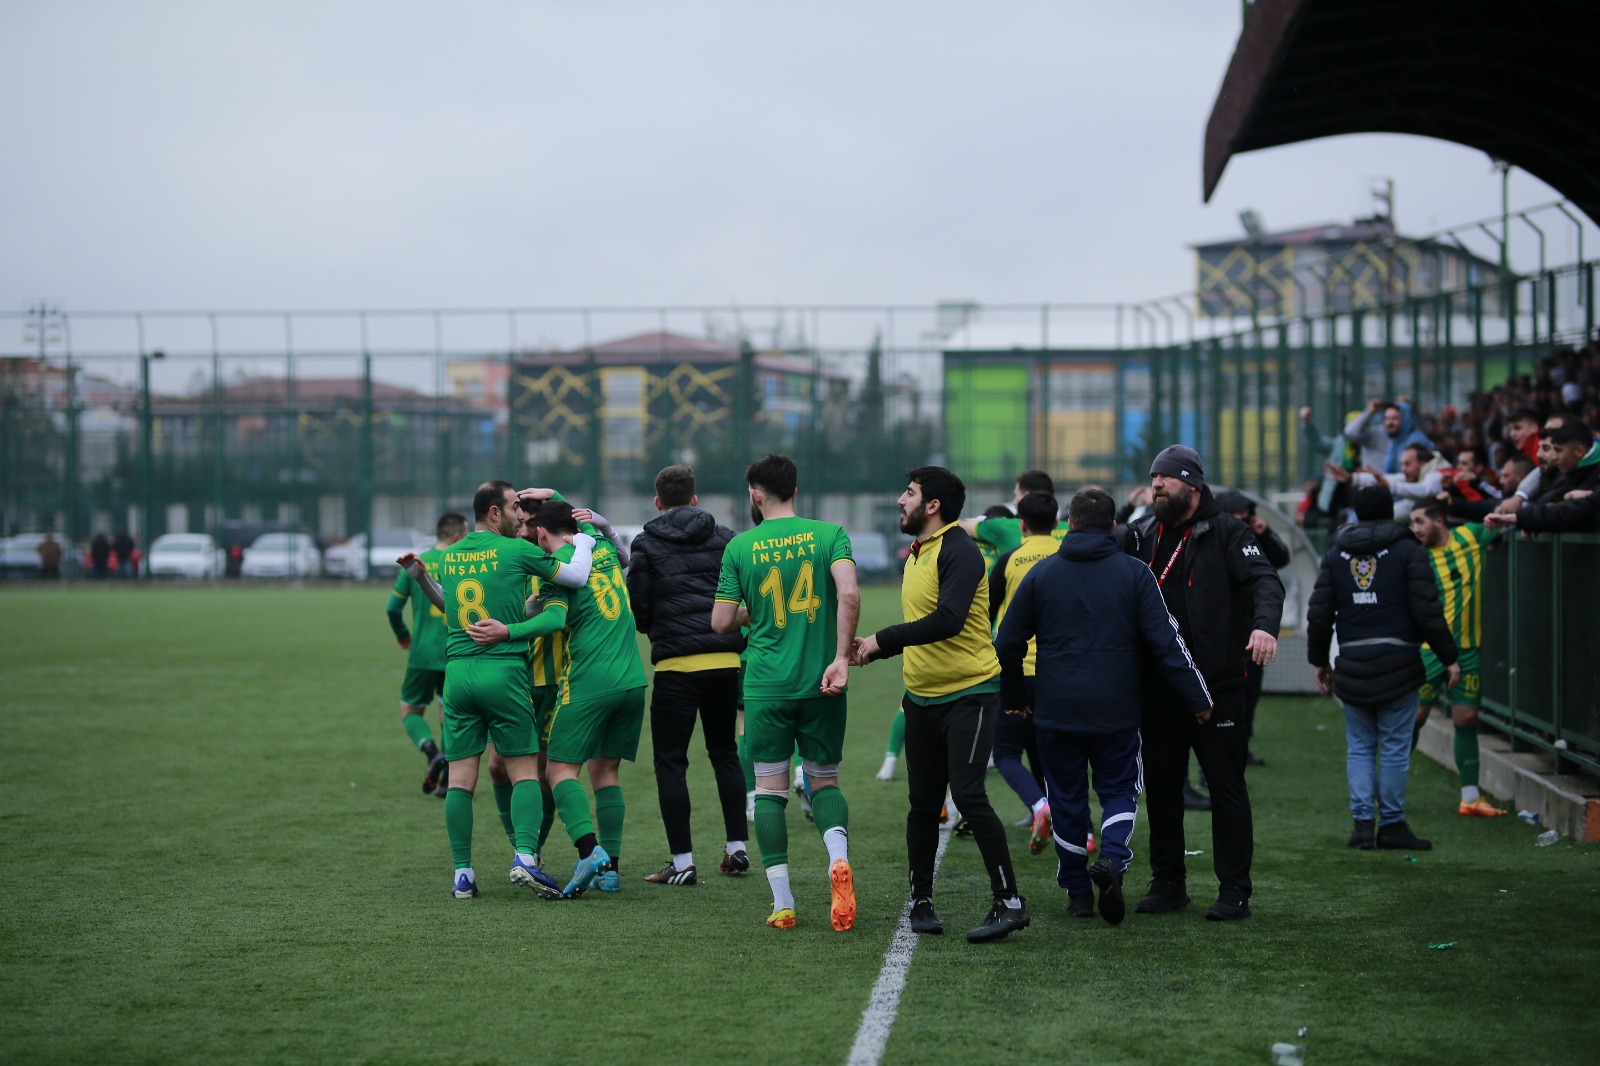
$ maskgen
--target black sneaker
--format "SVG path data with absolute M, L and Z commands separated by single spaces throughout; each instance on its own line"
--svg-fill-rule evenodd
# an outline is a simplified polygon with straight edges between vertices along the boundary
M 1250 918 L 1250 912 L 1247 900 L 1236 891 L 1224 887 L 1216 901 L 1206 911 L 1204 917 L 1209 921 L 1232 921 Z
M 1068 895 L 1067 912 L 1071 918 L 1094 918 L 1095 911 L 1094 896 L 1090 894 L 1075 895 Z
M 1190 902 L 1190 898 L 1186 893 L 1182 883 L 1155 879 L 1150 882 L 1148 893 L 1135 904 L 1136 913 L 1153 914 L 1168 913 L 1186 907 Z
M 1025 928 L 1032 923 L 1025 898 L 1018 896 L 1019 906 L 1010 908 L 1003 900 L 996 899 L 989 913 L 980 926 L 969 931 L 965 936 L 969 943 L 986 943 L 1000 940 L 1014 931 Z
M 1210 797 L 1200 792 L 1185 779 L 1182 788 L 1183 806 L 1186 811 L 1210 811 L 1212 807 L 1212 801 Z
M 446 797 L 449 789 L 449 776 L 448 763 L 445 763 L 441 770 L 437 787 L 434 792 L 434 796 L 442 799 Z
M 1375 845 L 1378 849 L 1427 851 L 1432 849 L 1431 841 L 1419 838 L 1415 835 L 1406 822 L 1402 821 L 1378 826 Z
M 930 900 L 926 899 L 913 900 L 909 918 L 910 929 L 916 934 L 939 935 L 945 931 L 942 922 L 937 916 Z
M 1265 760 L 1247 750 L 1246 757 L 1246 766 L 1262 766 L 1266 765 Z
M 422 785 L 422 791 L 426 794 L 436 792 L 447 779 L 447 762 L 442 753 L 437 753 L 430 759 Z
M 1353 831 L 1347 843 L 1347 847 L 1362 850 L 1372 850 L 1374 846 L 1374 821 L 1370 819 L 1355 819 L 1353 823 Z
M 1100 859 L 1088 868 L 1088 874 L 1099 890 L 1098 906 L 1101 915 L 1108 924 L 1117 925 L 1123 921 L 1126 911 L 1126 904 L 1122 889 L 1124 871 L 1116 867 L 1114 863 L 1106 859 Z
M 725 853 L 720 863 L 719 869 L 721 873 L 734 876 L 741 875 L 749 870 L 750 862 L 746 851 L 741 849 L 732 854 Z
M 645 876 L 644 880 L 649 883 L 676 885 L 694 885 L 696 881 L 696 867 L 692 864 L 682 869 L 677 868 L 670 858 L 661 871 Z

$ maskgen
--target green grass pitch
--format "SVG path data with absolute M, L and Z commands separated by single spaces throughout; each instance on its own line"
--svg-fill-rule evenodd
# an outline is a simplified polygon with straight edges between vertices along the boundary
M 90 587 L 0 590 L 1 838 L 5 914 L 0 931 L 0 1058 L 7 1062 L 342 1061 L 843 1062 L 903 903 L 905 783 L 873 780 L 900 687 L 896 661 L 853 672 L 845 772 L 860 909 L 856 929 L 840 935 L 828 927 L 825 853 L 815 831 L 790 804 L 791 860 L 801 925 L 788 935 L 764 927 L 770 900 L 759 866 L 741 880 L 715 874 L 721 831 L 703 750 L 690 749 L 698 887 L 643 884 L 666 856 L 645 732 L 641 762 L 623 768 L 628 807 L 621 894 L 546 904 L 505 880 L 510 857 L 486 787 L 478 799 L 475 861 L 483 896 L 454 902 L 440 802 L 419 792 L 423 762 L 399 729 L 396 702 L 404 662 L 383 619 L 383 587 L 229 588 Z M 1458 818 L 1453 778 L 1427 759 L 1413 767 L 1410 819 L 1437 849 L 1417 856 L 1348 852 L 1342 716 L 1330 700 L 1268 699 L 1261 707 L 1256 748 L 1270 764 L 1251 773 L 1257 837 L 1255 917 L 1232 926 L 1200 919 L 1212 885 L 1208 854 L 1191 859 L 1192 908 L 1166 917 L 1131 915 L 1120 928 L 1065 918 L 1050 856 L 1028 857 L 1023 828 L 1010 831 L 1020 880 L 1036 914 L 1033 927 L 996 946 L 969 946 L 959 935 L 986 911 L 986 883 L 970 840 L 952 841 L 940 874 L 938 902 L 952 934 L 919 944 L 885 1062 L 1265 1063 L 1268 1046 L 1305 1026 L 1313 1063 L 1591 1062 L 1600 919 L 1600 848 L 1532 846 L 1535 831 L 1517 821 Z M 868 589 L 862 631 L 899 619 L 895 589 Z M 572 856 L 558 821 L 546 855 L 559 876 Z M 989 790 L 1008 825 L 1023 812 L 994 774 Z M 1205 815 L 1190 815 L 1190 849 L 1211 851 Z M 1141 823 L 1130 889 L 1144 883 Z

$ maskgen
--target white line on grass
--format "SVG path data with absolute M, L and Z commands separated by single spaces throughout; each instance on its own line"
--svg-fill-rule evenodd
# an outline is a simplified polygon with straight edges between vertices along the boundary
M 847 1066 L 876 1066 L 881 1060 L 894 1023 L 918 938 L 910 929 L 909 916 L 911 904 L 908 900 L 902 912 L 899 923 L 888 947 L 880 973 L 871 993 L 847 1061 Z M 950 832 L 947 826 L 941 831 L 934 864 L 935 877 L 950 837 Z M 951 824 L 956 820 L 956 812 L 952 811 Z

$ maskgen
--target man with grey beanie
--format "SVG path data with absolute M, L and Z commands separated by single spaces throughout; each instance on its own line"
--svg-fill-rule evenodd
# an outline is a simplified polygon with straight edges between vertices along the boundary
M 1191 748 L 1207 777 L 1212 797 L 1212 856 L 1220 892 L 1204 916 L 1219 921 L 1247 918 L 1252 887 L 1253 822 L 1245 779 L 1247 740 L 1242 720 L 1247 697 L 1247 664 L 1264 665 L 1274 660 L 1284 598 L 1284 588 L 1246 524 L 1220 508 L 1206 483 L 1199 455 L 1190 446 L 1174 445 L 1161 450 L 1151 465 L 1152 512 L 1130 525 L 1124 549 L 1151 568 L 1167 606 L 1216 704 L 1210 720 L 1198 723 L 1158 676 L 1146 679 L 1141 725 L 1152 881 L 1148 892 L 1135 906 L 1137 913 L 1162 914 L 1187 906 L 1182 786 Z

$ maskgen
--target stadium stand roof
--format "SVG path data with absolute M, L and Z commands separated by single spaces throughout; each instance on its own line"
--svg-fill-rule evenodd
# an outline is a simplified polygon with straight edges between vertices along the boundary
M 1600 23 L 1592 0 L 1521 0 L 1515 4 L 1485 0 L 1257 0 L 1250 7 L 1206 129 L 1203 169 L 1203 196 L 1209 201 L 1230 159 L 1238 153 L 1342 134 L 1387 132 L 1440 138 L 1479 149 L 1545 181 L 1596 221 L 1600 221 L 1600 97 Z

